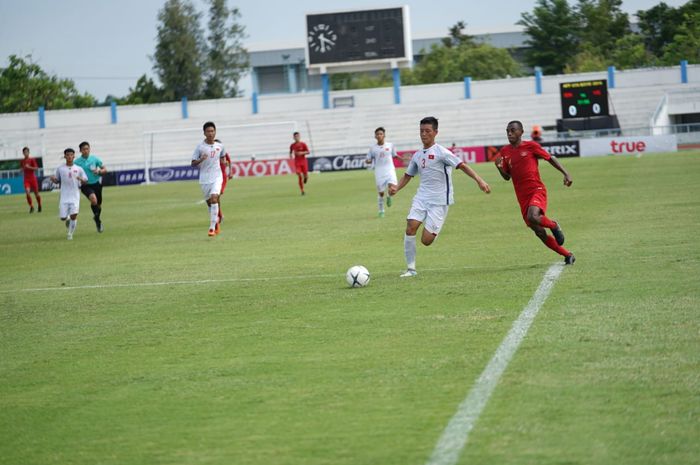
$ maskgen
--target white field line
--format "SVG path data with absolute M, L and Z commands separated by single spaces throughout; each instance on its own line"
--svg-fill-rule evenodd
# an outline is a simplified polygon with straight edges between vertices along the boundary
M 508 364 L 526 335 L 537 314 L 547 298 L 556 281 L 564 268 L 563 264 L 554 264 L 548 269 L 534 295 L 513 324 L 510 330 L 465 399 L 461 403 L 440 437 L 427 463 L 429 465 L 452 465 L 456 464 L 462 451 L 466 444 L 470 433 L 499 381 Z
M 88 289 L 99 289 L 120 288 L 179 285 L 192 285 L 213 283 L 250 282 L 255 282 L 316 279 L 325 279 L 336 278 L 342 280 L 344 279 L 344 272 L 330 274 L 306 275 L 295 275 L 245 278 L 221 278 L 197 280 L 182 280 L 151 282 L 121 283 L 93 284 L 74 286 L 62 286 L 12 289 L 0 290 L 0 294 L 57 291 L 62 291 Z M 501 268 L 497 267 L 489 267 L 463 266 L 465 267 L 421 269 L 421 273 L 426 272 L 453 271 L 457 269 L 472 269 L 477 270 Z M 372 273 L 371 276 L 394 275 L 398 276 L 400 272 L 393 272 L 389 273 Z

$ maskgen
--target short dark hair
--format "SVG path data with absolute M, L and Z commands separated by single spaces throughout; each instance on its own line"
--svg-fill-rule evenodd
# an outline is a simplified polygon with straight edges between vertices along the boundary
M 299 135 L 301 134 L 297 131 L 296 130 L 293 134 L 293 136 Z
M 420 125 L 428 124 L 432 124 L 433 130 L 437 130 L 438 128 L 438 119 L 434 117 L 430 116 L 424 118 L 420 121 Z
M 79 149 L 81 149 L 85 146 L 90 147 L 90 144 L 86 141 L 84 141 L 79 144 Z
M 22 148 L 22 153 L 26 152 L 25 151 L 29 152 L 30 148 L 29 150 L 29 147 L 26 147 L 26 146 Z
M 376 128 L 374 132 L 375 132 L 375 134 L 380 131 L 384 133 L 386 133 L 385 128 L 383 127 L 380 127 Z
M 64 155 L 68 154 L 69 153 L 73 153 L 74 155 L 75 151 L 73 148 L 66 148 L 64 151 Z
M 513 121 L 508 122 L 507 127 L 511 125 L 512 124 L 516 124 L 521 128 L 519 129 L 523 129 L 523 124 L 518 120 L 511 120 Z
M 215 124 L 211 121 L 207 121 L 209 122 L 205 122 L 203 126 L 203 131 L 206 131 L 207 128 L 210 127 L 214 128 L 216 131 L 216 127 Z

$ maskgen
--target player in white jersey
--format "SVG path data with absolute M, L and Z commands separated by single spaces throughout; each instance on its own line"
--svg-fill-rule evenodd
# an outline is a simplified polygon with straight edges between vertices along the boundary
M 426 246 L 431 245 L 441 230 L 447 215 L 449 207 L 454 201 L 452 182 L 452 173 L 453 167 L 459 169 L 472 178 L 483 192 L 490 193 L 490 187 L 474 170 L 444 147 L 435 143 L 435 138 L 438 132 L 438 120 L 433 117 L 425 117 L 420 122 L 420 135 L 423 145 L 423 149 L 415 152 L 403 177 L 391 193 L 395 194 L 409 183 L 416 174 L 420 175 L 420 183 L 407 218 L 407 224 L 404 241 L 404 247 L 407 269 L 400 277 L 412 277 L 417 275 L 416 266 L 416 233 L 421 224 L 424 224 L 421 241 Z
M 384 206 L 384 198 L 385 192 L 388 194 L 386 200 L 386 205 L 391 208 L 392 202 L 392 195 L 390 192 L 391 186 L 396 187 L 397 183 L 397 178 L 395 169 L 393 159 L 398 157 L 394 144 L 385 141 L 385 136 L 386 130 L 382 127 L 378 127 L 375 131 L 375 137 L 377 144 L 371 146 L 366 158 L 365 163 L 374 165 L 376 188 L 377 186 L 378 196 L 379 217 L 384 217 L 385 213 Z
M 55 183 L 60 184 L 59 218 L 66 223 L 67 233 L 67 239 L 72 240 L 77 224 L 77 218 L 79 211 L 81 185 L 87 182 L 87 176 L 84 170 L 80 166 L 74 165 L 75 151 L 71 148 L 64 149 L 65 164 L 60 166 L 56 170 L 55 175 L 51 176 L 51 180 Z
M 222 144 L 216 141 L 216 125 L 212 122 L 206 122 L 203 126 L 203 131 L 205 136 L 205 140 L 197 145 L 192 157 L 191 167 L 199 167 L 199 182 L 206 201 L 209 208 L 210 218 L 210 227 L 208 233 L 210 237 L 219 233 L 220 229 L 220 223 L 218 218 L 219 208 L 219 196 L 221 192 L 223 177 L 220 166 L 221 159 L 225 157 L 226 151 Z

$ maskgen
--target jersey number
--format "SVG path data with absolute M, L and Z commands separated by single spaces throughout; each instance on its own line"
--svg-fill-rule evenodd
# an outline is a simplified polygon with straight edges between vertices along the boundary
M 424 158 L 422 159 L 421 160 L 421 168 L 425 168 L 426 164 L 425 163 L 425 158 Z

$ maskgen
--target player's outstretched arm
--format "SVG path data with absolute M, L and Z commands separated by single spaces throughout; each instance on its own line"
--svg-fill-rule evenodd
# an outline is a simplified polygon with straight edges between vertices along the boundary
M 194 160 L 192 160 L 191 165 L 192 167 L 196 167 L 200 165 L 203 161 L 207 159 L 209 157 L 205 154 L 202 154 L 198 159 Z
M 504 161 L 503 157 L 499 156 L 498 155 L 494 161 L 494 162 L 498 170 L 500 175 L 508 182 L 511 178 L 510 174 L 504 171 L 504 167 L 503 165 Z
M 399 181 L 398 185 L 389 187 L 390 194 L 393 196 L 394 195 L 411 181 L 412 178 L 413 177 L 407 174 L 404 174 L 400 181 Z
M 461 163 L 456 167 L 458 168 L 474 180 L 482 191 L 488 194 L 491 190 L 489 185 L 470 167 L 465 163 Z
M 564 175 L 564 179 L 563 181 L 564 185 L 568 187 L 572 185 L 572 179 L 567 171 L 561 164 L 555 156 L 551 156 L 549 160 L 548 160 L 550 164 Z

